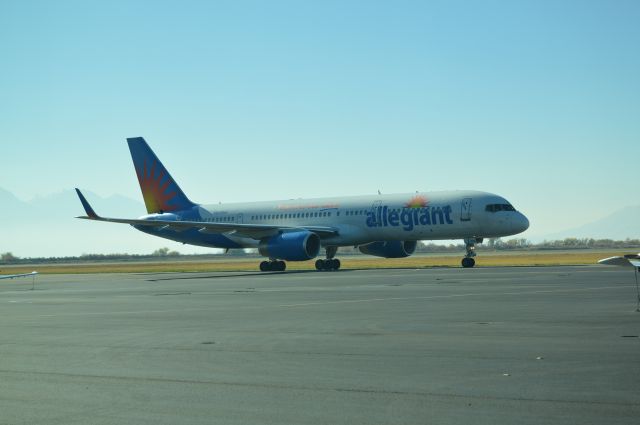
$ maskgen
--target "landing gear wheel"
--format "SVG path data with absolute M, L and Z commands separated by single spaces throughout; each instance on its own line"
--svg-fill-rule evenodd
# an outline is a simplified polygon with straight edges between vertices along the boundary
M 340 260 L 334 258 L 337 252 L 338 248 L 337 246 L 329 246 L 325 247 L 326 253 L 326 259 L 319 259 L 315 261 L 315 266 L 318 271 L 328 271 L 339 270 L 341 265 Z
M 341 264 L 339 259 L 319 259 L 315 262 L 315 266 L 318 271 L 326 271 L 339 270 Z
M 465 268 L 470 268 L 474 267 L 475 263 L 475 261 L 474 259 L 469 257 L 466 257 L 462 259 L 462 267 Z
M 259 269 L 260 267 L 260 271 L 265 272 L 270 270 L 270 263 L 266 261 L 262 261 L 260 264 Z
M 462 261 L 462 268 L 470 268 L 474 267 L 475 263 L 474 257 L 476 256 L 475 248 L 475 244 L 483 242 L 481 238 L 465 238 L 464 241 L 466 250 L 466 254 Z
M 286 263 L 283 261 L 276 260 L 272 261 L 262 261 L 260 264 L 260 271 L 266 272 L 267 271 L 285 271 L 286 269 Z

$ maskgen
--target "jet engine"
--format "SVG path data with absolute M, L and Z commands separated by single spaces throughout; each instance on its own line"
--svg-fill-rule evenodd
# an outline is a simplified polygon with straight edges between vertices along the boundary
M 320 239 L 317 234 L 307 231 L 295 231 L 293 232 L 286 232 L 261 240 L 259 244 L 259 251 L 260 255 L 274 259 L 293 261 L 303 261 L 315 258 L 318 254 L 320 249 Z
M 412 255 L 415 251 L 417 245 L 417 241 L 378 241 L 359 247 L 360 251 L 365 254 L 370 255 L 387 258 L 403 258 Z

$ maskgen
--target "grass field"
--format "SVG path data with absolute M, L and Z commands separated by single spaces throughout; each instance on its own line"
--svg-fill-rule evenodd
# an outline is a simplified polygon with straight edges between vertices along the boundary
M 38 264 L 14 266 L 3 266 L 0 274 L 9 274 L 30 272 L 36 270 L 41 273 L 50 274 L 105 273 L 179 272 L 240 271 L 257 271 L 261 258 L 240 258 L 222 257 L 218 259 L 204 261 L 200 260 L 174 260 L 146 262 L 124 262 L 73 264 Z M 517 266 L 543 266 L 596 264 L 599 259 L 621 254 L 624 252 L 612 251 L 548 251 L 505 253 L 481 253 L 476 259 L 476 267 Z M 405 268 L 460 267 L 461 255 L 440 255 L 421 255 L 399 259 L 386 259 L 364 256 L 348 256 L 340 257 L 343 269 Z M 314 260 L 303 262 L 287 262 L 287 270 L 314 270 Z

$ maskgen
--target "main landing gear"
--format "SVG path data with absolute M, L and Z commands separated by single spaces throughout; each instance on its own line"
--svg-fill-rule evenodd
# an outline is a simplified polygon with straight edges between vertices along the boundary
M 340 269 L 341 264 L 339 259 L 334 258 L 337 251 L 337 247 L 326 247 L 326 259 L 319 259 L 315 262 L 315 266 L 318 271 L 332 271 Z
M 468 238 L 464 239 L 466 250 L 466 254 L 461 263 L 463 268 L 470 268 L 474 267 L 475 263 L 474 257 L 476 256 L 475 247 L 476 242 L 480 243 L 483 241 L 480 239 L 478 240 L 474 238 Z
M 339 259 L 318 259 L 315 264 L 316 269 L 319 271 L 330 271 L 337 270 L 339 269 L 341 264 Z
M 260 271 L 285 271 L 286 269 L 286 264 L 284 261 L 276 260 L 270 260 L 268 261 L 262 261 L 260 264 Z

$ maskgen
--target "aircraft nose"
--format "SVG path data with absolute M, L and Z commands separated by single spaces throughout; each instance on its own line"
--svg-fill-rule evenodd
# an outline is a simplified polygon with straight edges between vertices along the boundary
M 514 218 L 513 216 L 512 224 L 513 230 L 515 233 L 519 233 L 523 232 L 528 229 L 530 224 L 528 219 L 527 218 L 524 214 L 518 212 L 516 216 Z

